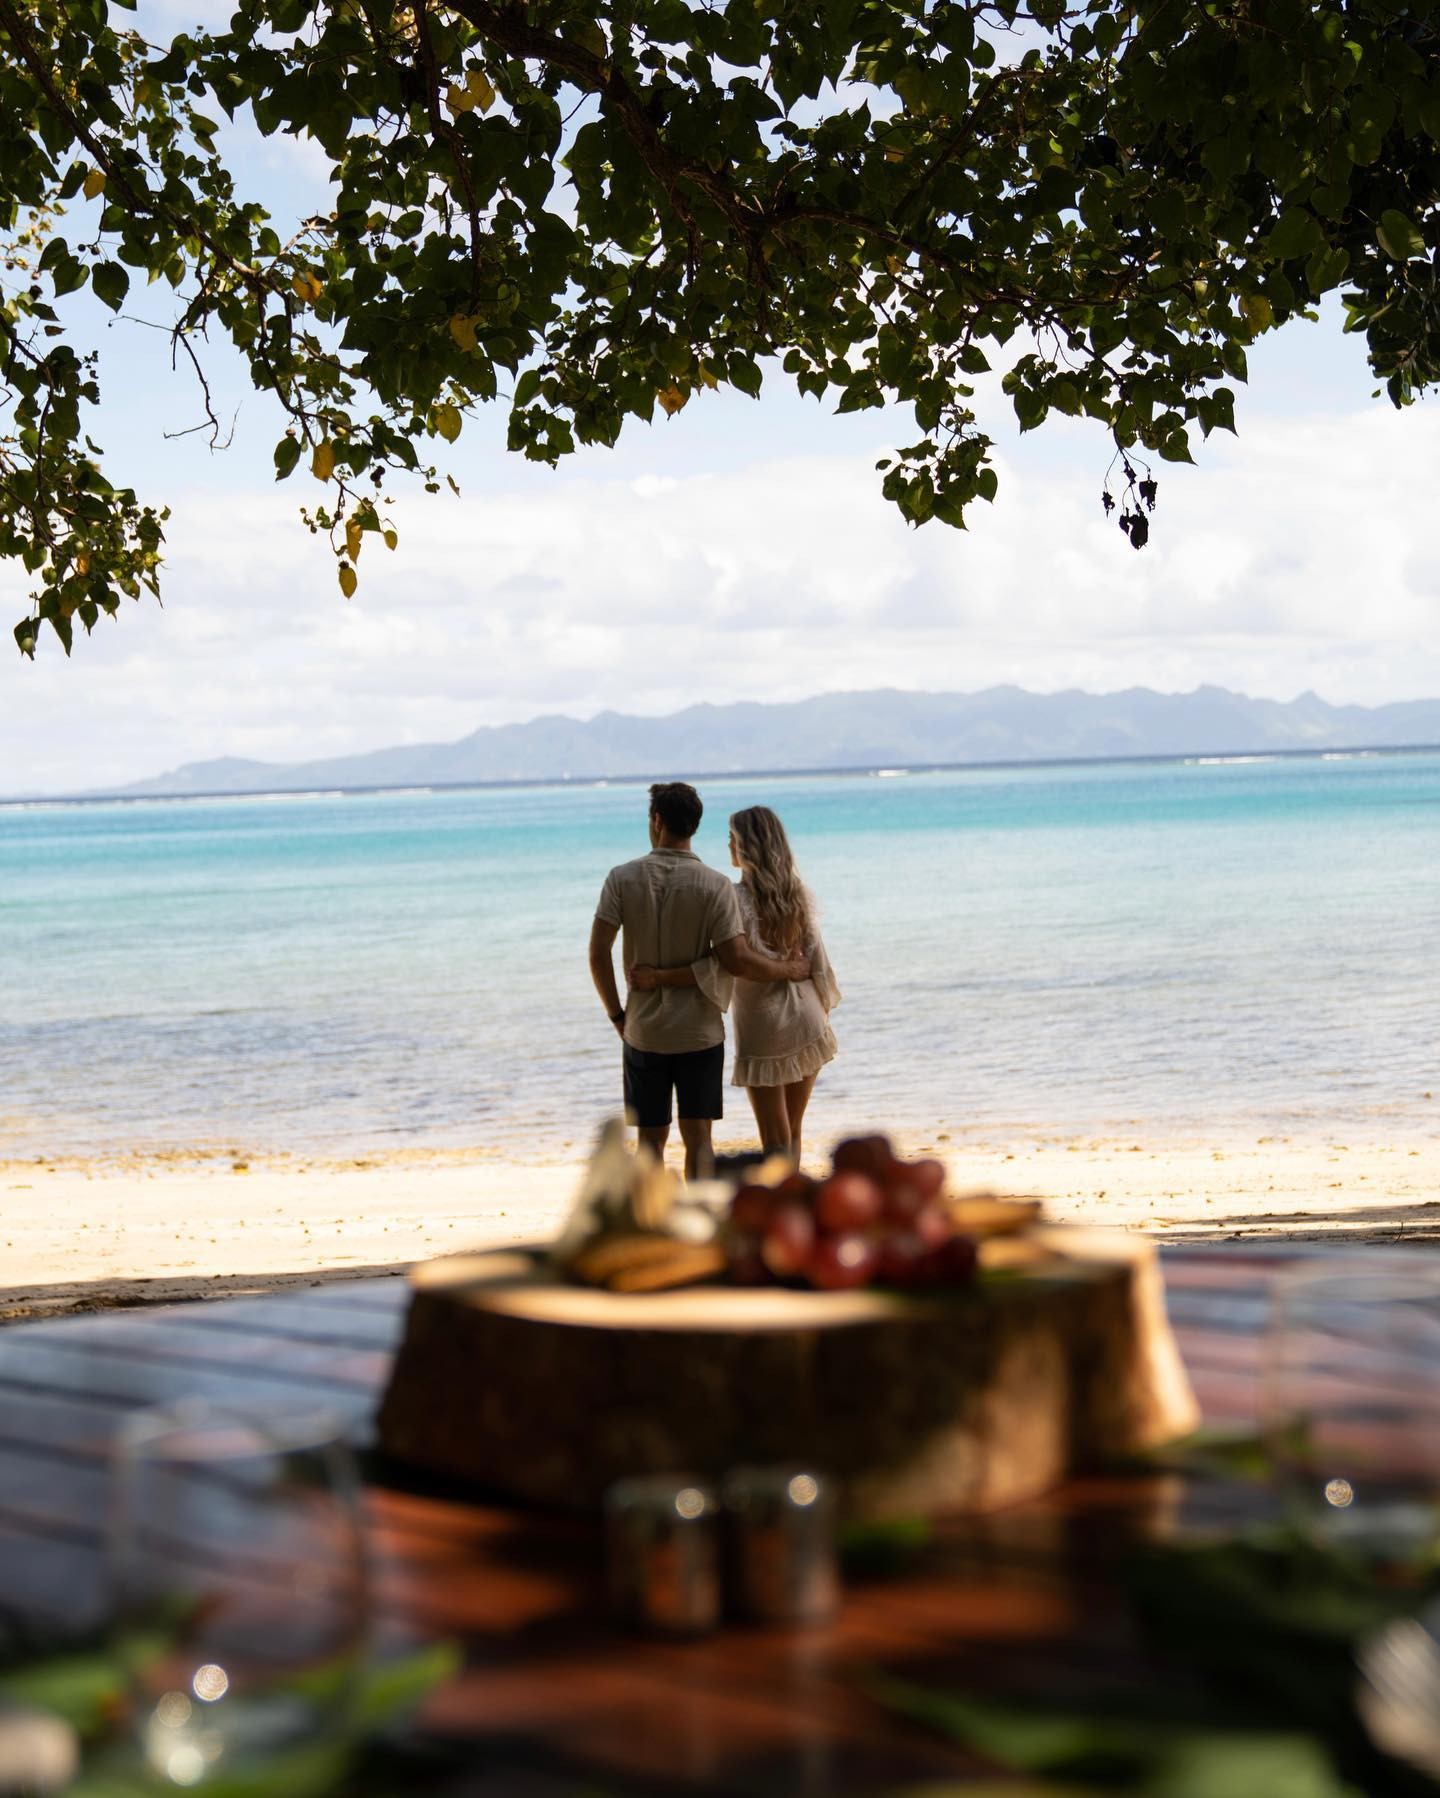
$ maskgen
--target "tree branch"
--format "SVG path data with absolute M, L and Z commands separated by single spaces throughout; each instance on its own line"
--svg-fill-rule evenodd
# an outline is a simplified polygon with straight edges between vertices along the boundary
M 268 285 L 260 271 L 234 257 L 220 245 L 194 220 L 177 215 L 143 186 L 137 187 L 117 164 L 111 150 L 71 106 L 29 34 L 24 21 L 10 0 L 0 0 L 0 24 L 9 38 L 17 56 L 39 88 L 52 110 L 90 154 L 118 193 L 135 212 L 164 221 L 181 238 L 193 236 L 207 247 L 213 257 L 251 284 Z

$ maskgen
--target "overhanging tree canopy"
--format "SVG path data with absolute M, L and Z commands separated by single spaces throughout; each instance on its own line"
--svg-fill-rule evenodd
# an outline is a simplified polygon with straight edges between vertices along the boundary
M 1067 10 L 1063 0 L 711 0 L 624 0 L 586 6 L 561 0 L 241 0 L 228 29 L 155 45 L 115 22 L 104 0 L 0 0 L 0 203 L 7 227 L 0 327 L 0 551 L 31 571 L 34 603 L 15 636 L 28 655 L 47 621 L 63 642 L 157 580 L 164 518 L 104 471 L 83 412 L 97 397 L 97 363 L 68 342 L 63 299 L 87 286 L 111 310 L 172 289 L 177 352 L 203 366 L 204 341 L 223 331 L 285 413 L 276 476 L 307 468 L 327 489 L 311 520 L 333 535 L 347 596 L 366 535 L 395 540 L 382 511 L 390 471 L 422 469 L 480 402 L 508 406 L 510 447 L 547 463 L 723 383 L 755 395 L 773 357 L 801 389 L 849 411 L 898 401 L 914 412 L 915 440 L 882 465 L 884 492 L 910 521 L 956 523 L 997 485 L 970 400 L 1000 346 L 1012 344 L 1004 383 L 1023 429 L 1055 412 L 1097 419 L 1123 451 L 1188 461 L 1190 430 L 1230 429 L 1248 344 L 1337 288 L 1393 401 L 1406 404 L 1440 369 L 1440 0 L 1098 0 Z M 333 164 L 333 210 L 283 240 L 216 148 L 216 114 L 249 110 L 261 131 L 309 134 Z M 1120 515 L 1136 548 L 1147 534 L 1141 469 L 1127 468 Z

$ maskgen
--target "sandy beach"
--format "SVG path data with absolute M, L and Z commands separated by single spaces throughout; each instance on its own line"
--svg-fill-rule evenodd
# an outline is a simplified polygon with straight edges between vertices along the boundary
M 545 1238 L 562 1219 L 581 1177 L 579 1160 L 526 1161 L 510 1149 L 372 1153 L 347 1160 L 207 1153 L 0 1161 L 0 1320 L 64 1310 L 264 1291 L 289 1284 L 400 1273 L 416 1260 L 476 1246 Z M 1042 1197 L 1052 1218 L 1143 1231 L 1162 1239 L 1328 1238 L 1380 1243 L 1440 1240 L 1440 1138 L 1382 1143 L 1260 1138 L 1202 1142 L 1135 1139 L 975 1138 L 901 1144 L 946 1160 L 956 1189 L 979 1187 Z

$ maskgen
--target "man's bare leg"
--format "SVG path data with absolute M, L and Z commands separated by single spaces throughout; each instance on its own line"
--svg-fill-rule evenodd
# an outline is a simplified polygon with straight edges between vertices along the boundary
M 670 1127 L 668 1123 L 657 1127 L 637 1126 L 640 1143 L 650 1149 L 658 1162 L 663 1165 Z M 685 1127 L 682 1122 L 682 1134 Z
M 685 1176 L 688 1181 L 712 1178 L 714 1171 L 714 1159 L 712 1141 L 712 1121 L 708 1119 L 688 1119 L 683 1117 L 678 1120 L 680 1133 L 685 1146 Z

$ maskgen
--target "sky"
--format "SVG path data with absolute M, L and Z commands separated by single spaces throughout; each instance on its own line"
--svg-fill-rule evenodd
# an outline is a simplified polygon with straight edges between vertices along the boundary
M 1440 412 L 1432 402 L 1399 413 L 1373 394 L 1360 341 L 1342 336 L 1336 316 L 1290 326 L 1254 349 L 1236 410 L 1239 435 L 1196 444 L 1196 468 L 1161 465 L 1151 545 L 1137 554 L 1098 504 L 1111 445 L 1096 425 L 1060 419 L 1021 439 L 1002 401 L 981 412 L 998 441 L 999 501 L 973 508 L 969 531 L 910 527 L 881 499 L 874 461 L 915 427 L 877 412 L 837 417 L 771 372 L 760 400 L 700 392 L 676 418 L 631 426 L 616 451 L 581 452 L 555 472 L 505 454 L 503 412 L 472 418 L 445 461 L 462 494 L 406 494 L 392 510 L 401 544 L 392 555 L 369 539 L 354 599 L 341 597 L 331 550 L 299 523 L 298 508 L 321 497 L 306 473 L 277 486 L 270 459 L 282 422 L 216 350 L 207 364 L 223 404 L 238 411 L 232 447 L 211 454 L 202 435 L 165 439 L 201 417 L 193 381 L 170 370 L 164 334 L 96 312 L 90 321 L 102 352 L 103 401 L 92 427 L 112 475 L 171 508 L 162 608 L 147 598 L 78 640 L 70 662 L 47 631 L 34 665 L 0 647 L 0 793 L 55 793 L 109 786 L 222 754 L 285 762 L 458 736 L 544 713 L 669 712 L 698 701 L 771 700 L 883 686 L 966 692 L 1007 681 L 1038 691 L 1215 685 L 1286 700 L 1310 689 L 1337 703 L 1440 696 L 1440 550 L 1432 525 L 1440 463 Z M 229 141 L 251 184 L 280 216 L 315 203 L 323 170 L 315 148 L 236 130 Z M 24 609 L 24 571 L 0 564 L 1 643 Z

